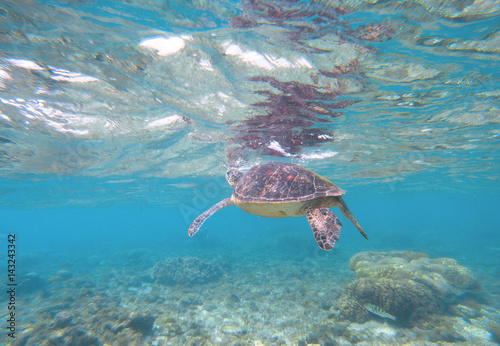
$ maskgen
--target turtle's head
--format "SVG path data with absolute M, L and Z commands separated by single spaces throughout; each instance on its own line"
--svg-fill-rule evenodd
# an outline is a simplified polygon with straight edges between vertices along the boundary
M 227 172 L 226 174 L 226 178 L 229 184 L 233 187 L 235 187 L 239 180 L 243 175 L 243 173 L 238 170 L 234 168 L 230 168 Z

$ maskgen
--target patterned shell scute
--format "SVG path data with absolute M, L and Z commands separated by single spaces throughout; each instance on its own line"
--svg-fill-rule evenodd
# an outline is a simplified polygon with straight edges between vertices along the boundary
M 320 176 L 315 173 L 295 164 L 278 162 L 270 162 L 252 168 L 239 180 L 234 191 L 234 197 L 242 202 L 255 203 L 303 202 L 318 198 L 330 196 L 338 196 L 346 193 L 328 180 Z

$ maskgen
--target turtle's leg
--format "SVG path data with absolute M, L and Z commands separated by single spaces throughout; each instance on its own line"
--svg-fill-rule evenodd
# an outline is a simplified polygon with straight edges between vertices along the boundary
M 366 234 L 361 227 L 354 216 L 350 211 L 340 195 L 337 198 L 339 203 L 338 208 L 341 210 L 342 214 L 352 222 L 364 238 L 368 239 L 367 235 Z
M 231 200 L 231 198 L 226 198 L 213 206 L 209 209 L 197 217 L 192 223 L 189 228 L 188 232 L 189 236 L 193 236 L 197 233 L 204 222 L 213 214 L 217 211 L 225 207 L 233 204 Z
M 313 231 L 316 240 L 320 248 L 324 250 L 331 250 L 338 239 L 340 235 L 340 229 L 342 224 L 336 215 L 331 210 L 326 207 L 320 207 L 308 208 L 307 213 L 307 219 Z

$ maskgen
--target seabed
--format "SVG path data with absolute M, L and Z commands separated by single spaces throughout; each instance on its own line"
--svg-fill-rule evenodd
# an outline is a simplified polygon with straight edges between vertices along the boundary
M 450 258 L 432 258 L 422 253 L 406 251 L 380 252 L 361 252 L 349 257 L 344 254 L 334 261 L 323 256 L 310 256 L 298 260 L 283 258 L 260 258 L 213 255 L 201 258 L 189 256 L 163 257 L 147 249 L 116 252 L 113 256 L 80 257 L 47 266 L 37 254 L 24 255 L 24 262 L 30 261 L 34 271 L 19 277 L 19 293 L 17 303 L 18 329 L 14 345 L 336 345 L 497 345 L 500 313 L 491 290 L 499 290 L 493 274 L 476 273 Z M 363 307 L 365 303 L 373 304 L 397 317 L 395 321 L 375 315 Z M 474 278 L 479 274 L 481 284 Z M 432 310 L 424 309 L 436 304 Z

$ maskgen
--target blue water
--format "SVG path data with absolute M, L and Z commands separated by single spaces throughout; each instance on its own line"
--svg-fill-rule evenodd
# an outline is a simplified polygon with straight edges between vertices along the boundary
M 8 286 L 8 235 L 15 235 L 16 339 L 1 325 L 5 345 L 220 345 L 395 344 L 389 333 L 378 333 L 385 328 L 405 334 L 405 343 L 495 344 L 499 343 L 500 251 L 499 63 L 498 2 L 478 1 L 452 3 L 428 0 L 378 3 L 323 1 L 15 1 L 0 2 L 0 238 L 2 290 Z M 246 171 L 253 166 L 274 160 L 297 163 L 327 178 L 346 191 L 344 199 L 370 239 L 366 241 L 337 209 L 332 209 L 343 223 L 339 239 L 332 251 L 319 250 L 306 217 L 273 219 L 250 215 L 232 205 L 212 215 L 192 239 L 186 232 L 194 218 L 216 203 L 232 195 L 224 174 L 230 166 Z M 452 258 L 472 273 L 480 288 L 452 287 L 453 301 L 433 292 L 435 299 L 447 305 L 436 314 L 410 325 L 404 312 L 393 322 L 366 313 L 362 307 L 367 297 L 349 296 L 348 286 L 360 279 L 348 263 L 354 255 L 364 252 L 416 251 L 432 258 Z M 222 276 L 208 283 L 192 282 L 166 286 L 154 278 L 161 262 L 194 258 L 222 268 Z M 355 317 L 332 317 L 339 311 L 322 305 L 332 288 L 344 291 L 335 300 L 353 299 L 360 304 Z M 0 321 L 8 327 L 8 295 L 0 296 Z M 437 276 L 428 266 L 417 275 Z M 439 325 L 444 332 L 433 332 L 429 324 Z M 144 314 L 137 325 L 132 314 Z M 206 275 L 195 270 L 190 279 Z

